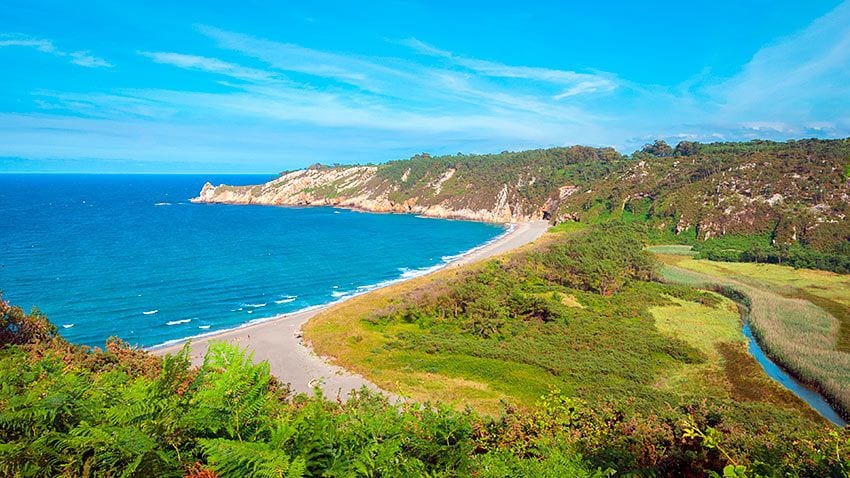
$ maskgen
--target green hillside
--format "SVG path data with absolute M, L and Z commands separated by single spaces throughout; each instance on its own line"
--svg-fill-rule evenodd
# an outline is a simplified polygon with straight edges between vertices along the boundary
M 587 222 L 599 221 L 611 216 L 648 223 L 659 236 L 683 242 L 703 241 L 728 236 L 758 236 L 766 239 L 765 248 L 798 245 L 818 250 L 844 253 L 850 234 L 850 182 L 845 172 L 850 160 L 850 139 L 838 140 L 806 140 L 781 143 L 761 141 L 703 144 L 682 142 L 674 149 L 660 142 L 635 153 L 616 170 L 560 202 L 557 217 L 563 220 L 574 218 Z
M 407 160 L 394 161 L 378 166 L 378 175 L 396 190 L 392 197 L 399 202 L 415 197 L 425 197 L 427 202 L 437 203 L 444 199 L 456 206 L 477 208 L 490 206 L 490 198 L 497 197 L 502 189 L 508 197 L 517 197 L 520 205 L 526 211 L 538 210 L 551 199 L 557 198 L 559 188 L 565 184 L 587 184 L 604 177 L 618 168 L 625 158 L 611 148 L 593 148 L 581 146 L 493 154 L 444 156 L 432 157 L 426 154 L 419 155 Z M 443 183 L 439 194 L 434 194 L 431 186 L 448 172 L 454 171 L 451 177 Z

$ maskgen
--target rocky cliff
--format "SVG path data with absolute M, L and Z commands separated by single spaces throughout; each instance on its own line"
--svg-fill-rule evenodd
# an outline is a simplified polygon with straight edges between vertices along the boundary
M 419 197 L 412 197 L 393 201 L 392 195 L 397 189 L 377 179 L 375 167 L 349 167 L 322 170 L 312 169 L 293 171 L 263 185 L 237 187 L 225 185 L 214 186 L 209 183 L 205 184 L 199 196 L 192 202 L 242 204 L 331 206 L 349 208 L 373 212 L 413 213 L 431 217 L 464 219 L 489 222 L 523 222 L 542 217 L 544 213 L 540 210 L 524 211 L 519 203 L 508 196 L 507 186 L 488 204 L 483 201 L 477 206 L 456 204 L 449 200 L 432 201 Z M 440 179 L 432 185 L 433 195 L 439 195 L 441 183 Z M 452 177 L 450 169 L 444 177 Z
M 649 227 L 703 239 L 732 234 L 769 233 L 776 244 L 800 242 L 822 248 L 849 240 L 850 229 L 850 139 L 701 144 L 684 142 L 675 148 L 646 148 L 627 157 L 609 148 L 572 147 L 483 155 L 462 155 L 434 157 L 425 154 L 380 165 L 327 167 L 320 165 L 285 173 L 263 185 L 238 187 L 206 184 L 195 202 L 280 205 L 327 205 L 379 212 L 397 212 L 492 222 L 521 222 L 543 218 L 558 222 L 569 220 L 595 222 L 618 218 L 646 223 Z
M 253 186 L 205 185 L 194 202 L 207 203 L 334 206 L 377 212 L 413 213 L 432 217 L 464 219 L 491 222 L 524 222 L 548 217 L 548 212 L 562 194 L 557 178 L 566 170 L 579 164 L 590 163 L 603 164 L 607 161 L 621 159 L 620 155 L 610 149 L 575 147 L 495 155 L 430 157 L 426 154 L 377 166 L 328 166 L 314 165 L 307 169 L 287 172 L 265 184 Z

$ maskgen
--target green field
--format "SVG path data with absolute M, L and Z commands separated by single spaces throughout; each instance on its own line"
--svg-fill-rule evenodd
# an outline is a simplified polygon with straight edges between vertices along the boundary
M 670 255 L 661 257 L 666 265 L 662 270 L 663 277 L 671 282 L 695 285 L 714 284 L 731 287 L 745 294 L 751 302 L 750 320 L 754 332 L 770 357 L 792 371 L 794 375 L 817 388 L 846 412 L 850 407 L 850 318 L 850 277 L 834 273 L 766 264 L 714 262 Z
M 746 461 L 752 464 L 757 450 L 779 452 L 775 444 L 829 425 L 811 408 L 767 376 L 746 348 L 737 303 L 715 292 L 653 281 L 654 272 L 660 267 L 666 278 L 702 286 L 693 270 L 655 263 L 626 225 L 607 224 L 603 227 L 567 227 L 545 237 L 537 247 L 474 266 L 444 271 L 357 297 L 318 315 L 305 326 L 305 336 L 319 354 L 330 356 L 336 363 L 361 374 L 382 388 L 417 401 L 433 400 L 497 417 L 509 410 L 535 411 L 552 404 L 551 391 L 557 392 L 559 406 L 586 420 L 570 441 L 585 456 L 597 456 L 625 446 L 620 435 L 636 422 L 645 423 L 652 430 L 633 455 L 648 459 L 644 445 L 677 448 L 659 436 L 678 437 L 690 415 L 708 414 Z M 689 254 L 689 247 L 671 246 L 651 250 Z M 625 469 L 651 469 L 659 464 L 629 462 Z M 665 263 L 689 260 L 688 256 L 661 255 Z M 787 449 L 781 453 L 787 458 L 797 453 Z M 793 447 L 803 443 L 792 439 L 786 445 Z M 753 310 L 762 306 L 757 297 Z

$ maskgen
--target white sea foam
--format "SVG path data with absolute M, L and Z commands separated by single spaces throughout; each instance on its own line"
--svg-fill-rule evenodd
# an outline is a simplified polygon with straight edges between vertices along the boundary
M 230 329 L 207 332 L 188 337 L 170 340 L 148 348 L 155 349 L 185 342 L 186 340 L 214 336 L 230 330 L 236 330 L 256 324 L 304 313 L 313 310 L 331 306 L 367 292 L 400 282 L 444 268 L 453 261 L 472 254 L 500 240 L 509 234 L 516 228 L 511 223 L 503 233 L 487 242 L 463 253 L 452 256 L 444 256 L 442 262 L 433 266 L 417 269 L 399 268 L 400 274 L 398 278 L 359 287 L 353 292 L 332 291 L 332 295 L 336 300 L 326 303 L 309 306 L 289 313 L 256 318 Z M 332 289 L 339 289 L 336 284 Z M 209 326 L 200 326 L 202 329 Z
M 206 330 L 210 328 L 210 325 L 201 325 L 197 327 L 200 329 Z
M 71 323 L 73 324 L 64 324 L 61 326 L 65 329 L 68 329 L 74 327 L 75 324 Z
M 298 296 L 285 296 L 285 297 L 279 300 L 275 300 L 274 303 L 277 304 L 284 304 L 292 302 L 296 300 Z
M 172 204 L 169 202 L 159 202 L 154 204 L 156 205 L 154 206 L 169 206 Z
M 170 321 L 166 322 L 166 325 L 171 326 L 188 323 L 192 321 L 192 319 L 180 319 L 182 320 L 178 320 Z
M 152 315 L 158 313 L 159 310 L 157 308 L 156 310 L 146 311 L 142 311 L 143 315 Z
M 267 303 L 258 303 L 256 304 L 246 303 L 241 304 L 245 307 L 259 308 L 267 306 Z

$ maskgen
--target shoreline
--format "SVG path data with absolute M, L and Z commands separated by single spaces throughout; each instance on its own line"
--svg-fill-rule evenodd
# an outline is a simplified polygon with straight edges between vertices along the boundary
M 549 229 L 548 220 L 510 224 L 506 232 L 490 241 L 468 251 L 448 262 L 426 269 L 423 274 L 382 282 L 367 290 L 346 296 L 332 302 L 308 307 L 304 309 L 244 324 L 238 327 L 196 336 L 146 348 L 151 353 L 158 355 L 172 354 L 180 351 L 186 342 L 191 342 L 190 359 L 194 365 L 201 365 L 210 341 L 221 340 L 239 345 L 253 354 L 255 362 L 268 361 L 271 367 L 271 373 L 284 383 L 290 383 L 293 392 L 310 392 L 315 385 L 320 384 L 327 396 L 344 398 L 351 391 L 365 386 L 376 391 L 381 390 L 363 377 L 331 364 L 313 352 L 311 348 L 301 340 L 301 327 L 313 317 L 345 301 L 391 285 L 426 276 L 443 269 L 463 266 L 505 253 L 536 240 Z
M 345 301 L 385 287 L 428 275 L 443 269 L 459 265 L 466 256 L 473 256 L 480 251 L 494 245 L 513 233 L 521 223 L 500 223 L 506 228 L 503 232 L 484 243 L 455 255 L 443 256 L 443 262 L 428 267 L 417 269 L 406 269 L 399 277 L 357 287 L 352 291 L 347 292 L 340 296 L 334 296 L 334 300 L 320 304 L 310 305 L 303 308 L 266 317 L 255 318 L 241 324 L 224 329 L 200 333 L 175 339 L 170 339 L 164 342 L 144 347 L 148 351 L 154 353 L 158 350 L 184 344 L 189 341 L 215 337 L 215 336 L 276 320 L 283 319 L 301 314 L 331 307 Z M 452 219 L 422 217 L 429 219 L 456 220 Z M 355 212 L 366 213 L 370 212 L 354 210 Z
M 238 200 L 210 200 L 199 196 L 188 199 L 188 203 L 208 205 L 250 206 L 303 208 L 326 207 L 347 210 L 360 213 L 375 214 L 408 214 L 423 218 L 477 222 L 492 224 L 517 224 L 534 223 L 542 220 L 538 214 L 506 218 L 487 217 L 481 211 L 467 210 L 448 210 L 442 213 L 434 213 L 431 207 L 417 207 L 402 209 L 371 208 L 344 201 L 336 203 L 332 202 L 275 203 Z

